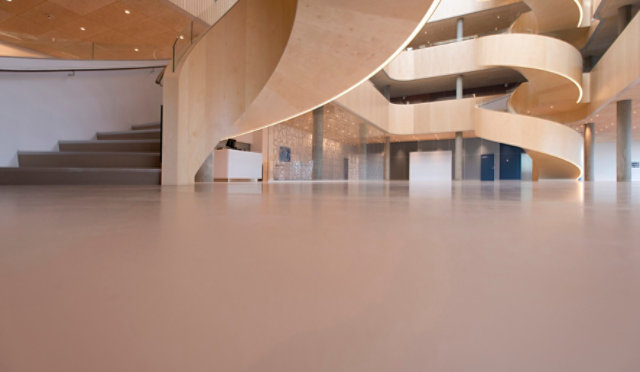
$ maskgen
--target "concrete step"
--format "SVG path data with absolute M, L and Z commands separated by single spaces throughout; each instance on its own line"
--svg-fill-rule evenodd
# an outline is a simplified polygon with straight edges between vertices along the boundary
M 158 153 L 161 152 L 161 141 L 154 139 L 152 140 L 101 140 L 79 141 L 59 141 L 59 147 L 60 151 L 69 152 L 154 152 Z
M 18 162 L 20 167 L 37 167 L 42 168 L 47 167 L 70 168 L 161 168 L 160 153 L 126 153 L 104 152 L 18 152 Z
M 97 132 L 97 140 L 120 140 L 143 139 L 161 139 L 161 131 L 158 129 L 146 129 L 144 130 L 121 131 L 113 132 Z
M 157 129 L 161 129 L 161 124 L 159 123 L 149 123 L 145 124 L 141 124 L 133 125 L 131 127 L 132 130 L 140 130 Z
M 0 168 L 0 185 L 159 185 L 161 181 L 161 173 L 160 169 L 150 169 L 86 168 Z

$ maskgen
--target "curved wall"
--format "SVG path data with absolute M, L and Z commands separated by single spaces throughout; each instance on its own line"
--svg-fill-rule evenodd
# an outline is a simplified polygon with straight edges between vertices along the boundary
M 167 69 L 164 79 L 164 98 L 165 122 L 163 134 L 163 184 L 192 184 L 196 172 L 217 142 L 230 132 L 233 124 L 251 104 L 273 73 L 284 51 L 291 32 L 297 4 L 296 0 L 241 0 L 190 49 L 174 73 Z
M 418 33 L 440 1 L 408 0 L 401 5 L 385 0 L 269 0 L 240 0 L 236 6 L 195 45 L 174 74 L 170 73 L 165 78 L 165 124 L 163 166 L 163 184 L 191 184 L 197 170 L 218 140 L 267 127 L 309 111 L 332 100 L 370 77 L 390 61 Z M 250 48 L 262 44 L 264 53 L 257 56 L 271 61 L 277 59 L 277 65 L 265 64 L 258 58 L 247 59 Z M 247 63 L 262 67 L 255 77 L 243 69 Z M 284 8 L 284 12 L 276 14 L 276 18 L 267 16 L 274 6 Z M 287 10 L 297 5 L 295 17 L 289 19 Z M 253 41 L 238 37 L 238 33 L 257 36 Z M 261 28 L 268 28 L 268 32 L 257 31 Z M 286 46 L 280 43 L 287 36 Z

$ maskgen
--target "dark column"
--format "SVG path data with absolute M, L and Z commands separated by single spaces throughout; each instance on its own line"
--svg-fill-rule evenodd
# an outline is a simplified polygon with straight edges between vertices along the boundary
M 454 151 L 454 175 L 453 180 L 459 181 L 463 179 L 463 156 L 464 152 L 463 145 L 463 136 L 462 132 L 456 132 Z M 456 82 L 456 99 L 459 100 L 463 99 L 463 77 L 458 75 Z
M 312 176 L 313 181 L 322 179 L 323 169 L 323 146 L 324 106 L 313 110 L 313 124 L 312 147 L 312 159 L 313 163 Z
M 368 176 L 367 175 L 367 156 L 368 158 L 367 150 L 367 124 L 361 123 L 359 128 L 360 144 L 361 161 L 360 168 L 360 180 L 366 180 Z
M 390 180 L 390 176 L 391 154 L 391 145 L 390 138 L 388 135 L 385 139 L 384 150 L 384 180 L 386 181 Z
M 584 136 L 584 180 L 589 182 L 594 181 L 594 153 L 595 131 L 595 127 L 594 123 L 587 123 L 584 127 L 585 131 Z
M 627 182 L 631 181 L 631 150 L 632 128 L 632 101 L 630 100 L 617 101 L 617 140 L 616 151 L 617 155 L 616 159 L 617 165 L 617 182 Z

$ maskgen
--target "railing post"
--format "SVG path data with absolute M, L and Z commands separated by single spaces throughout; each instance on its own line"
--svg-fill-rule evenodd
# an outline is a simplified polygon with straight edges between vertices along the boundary
M 160 155 L 161 169 L 162 167 L 162 163 L 163 145 L 163 131 L 164 127 L 163 112 L 163 105 L 161 105 L 160 108 Z
M 181 40 L 178 38 L 175 39 L 172 49 L 172 72 L 175 72 L 176 64 L 176 48 L 178 40 Z

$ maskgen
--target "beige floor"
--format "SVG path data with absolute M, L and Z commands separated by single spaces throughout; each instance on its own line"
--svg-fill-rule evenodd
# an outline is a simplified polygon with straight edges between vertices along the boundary
M 328 371 L 521 371 L 640 372 L 640 184 L 619 186 L 611 182 L 585 186 L 572 182 L 443 185 L 375 184 L 220 184 L 181 188 L 95 187 L 0 187 L 0 371 L 94 372 L 189 371 Z

